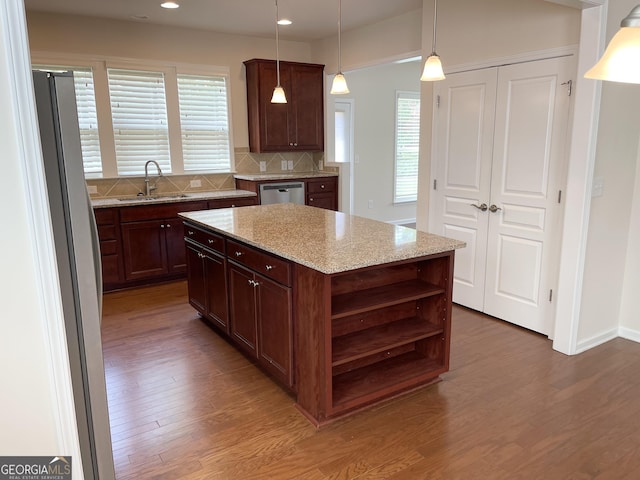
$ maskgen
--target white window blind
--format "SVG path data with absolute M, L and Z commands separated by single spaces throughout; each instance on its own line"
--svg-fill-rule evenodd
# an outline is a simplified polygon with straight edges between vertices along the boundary
M 420 99 L 418 93 L 408 92 L 396 92 L 396 124 L 395 147 L 395 176 L 394 203 L 417 201 L 420 119 Z
M 146 161 L 156 160 L 165 174 L 171 172 L 171 167 L 164 77 L 161 72 L 149 72 L 114 69 L 107 70 L 108 77 L 111 108 L 118 175 L 143 175 Z
M 97 177 L 101 175 L 102 171 L 102 164 L 97 120 L 94 84 L 92 72 L 90 68 L 82 67 L 42 65 L 33 66 L 34 69 L 56 72 L 73 71 L 75 91 L 80 132 L 81 149 L 83 158 L 84 172 L 87 177 Z
M 222 76 L 196 76 L 179 74 L 177 78 L 184 168 L 185 171 L 201 171 L 228 172 L 231 168 L 231 161 L 226 78 Z

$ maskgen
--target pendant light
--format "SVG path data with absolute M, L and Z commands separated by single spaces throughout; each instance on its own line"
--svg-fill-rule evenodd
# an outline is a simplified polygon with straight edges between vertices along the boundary
M 432 51 L 431 55 L 426 60 L 422 75 L 420 79 L 422 81 L 436 81 L 445 79 L 445 77 L 440 58 L 436 52 L 436 35 L 437 13 L 437 0 L 434 0 L 434 10 Z
M 341 70 L 341 0 L 338 0 L 339 5 L 338 26 L 338 72 L 335 76 L 333 80 L 332 87 L 330 93 L 333 94 L 346 94 L 350 92 L 347 85 L 346 80 Z
M 280 72 L 279 49 L 279 25 L 278 21 L 279 19 L 278 4 L 277 0 L 275 0 L 276 12 L 276 56 L 277 78 L 277 84 L 273 92 L 271 103 L 287 104 L 286 96 L 284 90 L 280 84 Z
M 592 68 L 585 73 L 585 78 L 618 82 L 640 84 L 640 5 L 638 5 L 622 20 L 620 29 L 611 40 L 602 57 Z

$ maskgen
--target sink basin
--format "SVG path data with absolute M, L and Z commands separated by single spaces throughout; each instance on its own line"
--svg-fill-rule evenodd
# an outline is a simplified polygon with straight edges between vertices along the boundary
M 120 201 L 150 201 L 170 199 L 184 198 L 188 198 L 190 196 L 186 194 L 175 194 L 173 195 L 147 196 L 126 197 L 117 199 Z

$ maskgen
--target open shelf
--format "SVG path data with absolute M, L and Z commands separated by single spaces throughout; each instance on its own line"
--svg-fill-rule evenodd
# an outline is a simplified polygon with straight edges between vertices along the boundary
M 413 300 L 443 293 L 445 289 L 429 283 L 418 280 L 409 280 L 387 285 L 372 288 L 339 295 L 332 297 L 332 319 L 336 319 L 355 314 L 378 309 L 385 307 L 402 303 Z
M 332 345 L 333 349 L 332 366 L 337 366 L 406 344 L 442 333 L 444 328 L 429 323 L 422 319 L 415 317 L 401 320 L 334 338 Z
M 415 350 L 402 355 L 355 370 L 347 372 L 333 378 L 333 408 L 338 410 L 350 408 L 356 405 L 385 396 L 393 394 L 424 383 L 439 376 L 445 370 L 441 360 L 436 361 L 425 357 Z

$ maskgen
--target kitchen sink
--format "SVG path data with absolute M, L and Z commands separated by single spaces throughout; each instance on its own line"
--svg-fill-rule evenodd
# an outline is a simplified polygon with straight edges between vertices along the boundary
M 189 195 L 185 194 L 177 194 L 173 195 L 168 195 L 150 196 L 146 196 L 142 195 L 134 197 L 128 197 L 118 198 L 119 201 L 148 201 L 161 200 L 170 199 L 185 198 L 189 198 Z

